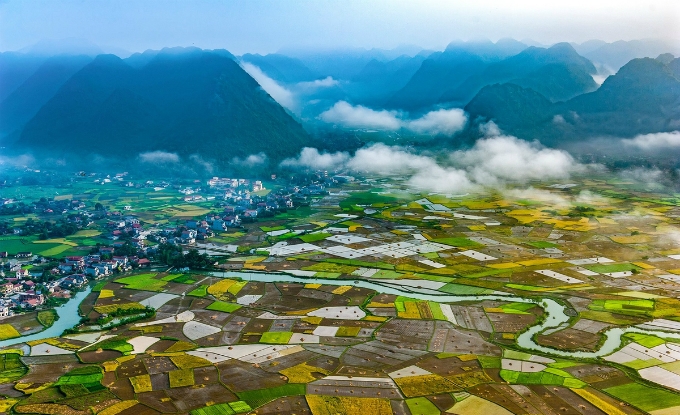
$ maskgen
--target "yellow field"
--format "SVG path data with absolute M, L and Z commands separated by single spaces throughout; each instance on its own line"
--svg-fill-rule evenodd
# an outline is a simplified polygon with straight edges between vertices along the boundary
M 198 357 L 191 355 L 182 354 L 178 356 L 171 356 L 170 359 L 179 369 L 191 369 L 199 367 L 203 367 L 213 365 L 208 360 Z
M 194 375 L 192 369 L 183 369 L 179 370 L 175 370 L 168 372 L 169 380 L 169 384 L 171 388 L 190 386 L 194 386 Z
M 575 393 L 583 398 L 607 414 L 614 415 L 626 415 L 626 413 L 616 407 L 605 401 L 601 399 L 591 392 L 586 389 L 572 388 L 571 390 Z
M 10 339 L 13 338 L 18 337 L 21 335 L 20 334 L 14 327 L 9 324 L 0 324 L 0 340 Z
M 517 263 L 524 266 L 531 266 L 542 265 L 558 263 L 563 262 L 562 260 L 549 258 L 541 258 L 537 259 L 524 261 L 518 261 Z
M 405 396 L 410 397 L 433 395 L 444 393 L 452 392 L 460 390 L 456 385 L 442 376 L 434 374 L 428 375 L 416 376 L 393 379 L 399 387 Z
M 103 314 L 108 314 L 114 312 L 118 309 L 124 310 L 131 309 L 137 309 L 144 310 L 145 308 L 143 305 L 137 302 L 129 302 L 131 303 L 116 304 L 112 305 L 100 306 L 95 306 L 94 308 L 98 313 Z
M 129 378 L 130 382 L 133 387 L 135 393 L 150 392 L 152 391 L 152 386 L 151 382 L 150 375 L 146 374 L 147 375 L 142 375 L 131 377 Z
M 226 295 L 232 286 L 238 282 L 233 280 L 228 279 L 224 279 L 212 285 L 207 288 L 207 292 L 212 295 L 221 300 L 230 298 Z
M 398 318 L 413 319 L 420 319 L 421 317 L 418 307 L 416 302 L 409 301 L 404 303 L 405 310 L 404 312 L 398 311 Z
M 375 415 L 392 415 L 392 409 L 388 399 L 372 398 L 362 398 L 309 395 L 306 395 L 306 399 L 313 415 L 352 415 L 356 414 Z
M 615 242 L 622 244 L 630 244 L 647 243 L 651 241 L 651 237 L 647 235 L 633 235 L 629 236 L 611 236 L 610 239 Z
M 98 300 L 101 299 L 110 298 L 115 296 L 113 290 L 106 289 L 102 289 L 100 292 L 98 299 Z
M 510 263 L 505 263 L 493 264 L 487 265 L 487 267 L 495 269 L 508 269 L 512 268 L 521 267 L 522 265 L 512 262 L 508 262 Z
M 116 415 L 121 412 L 136 405 L 139 402 L 136 400 L 127 400 L 125 401 L 119 402 L 99 412 L 97 415 Z
M 343 294 L 348 291 L 353 287 L 350 286 L 340 286 L 338 287 L 332 291 L 333 294 L 337 294 L 339 295 Z
M 304 288 L 311 289 L 317 289 L 321 287 L 322 285 L 323 284 L 309 283 L 304 285 Z
M 327 375 L 330 373 L 326 370 L 321 368 L 308 365 L 305 363 L 303 363 L 298 365 L 279 371 L 279 373 L 287 377 L 290 384 L 291 383 L 307 383 L 315 381 L 317 378 L 312 375 L 312 373 L 319 373 L 323 375 Z

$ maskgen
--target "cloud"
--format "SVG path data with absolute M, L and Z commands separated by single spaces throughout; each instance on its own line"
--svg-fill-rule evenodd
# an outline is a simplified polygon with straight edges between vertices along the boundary
M 671 132 L 657 133 L 639 135 L 631 139 L 623 139 L 622 141 L 625 146 L 634 148 L 645 151 L 656 151 L 670 149 L 680 148 L 680 131 L 675 131 Z
M 180 159 L 178 155 L 179 154 L 162 151 L 152 151 L 139 154 L 139 158 L 141 162 L 148 163 L 177 163 Z
M 194 154 L 189 157 L 190 160 L 205 170 L 206 172 L 211 173 L 215 170 L 214 166 L 211 162 L 207 161 L 197 154 Z
M 2 155 L 0 155 L 0 168 L 6 167 L 10 167 L 14 168 L 19 167 L 24 167 L 34 165 L 36 162 L 35 158 L 29 154 L 20 155 L 11 157 Z
M 339 85 L 340 81 L 336 80 L 330 76 L 325 77 L 327 78 L 312 81 L 300 82 L 297 85 L 297 87 L 307 90 L 314 90 L 322 88 L 327 88 Z
M 284 160 L 281 167 L 300 167 L 316 169 L 346 169 L 355 172 L 386 176 L 408 175 L 407 184 L 412 187 L 437 192 L 462 192 L 489 187 L 505 190 L 510 184 L 525 184 L 532 180 L 557 179 L 565 179 L 574 173 L 586 171 L 587 167 L 578 163 L 565 151 L 542 147 L 539 143 L 523 141 L 515 137 L 500 135 L 479 140 L 472 148 L 451 153 L 439 161 L 427 155 L 417 154 L 403 147 L 386 145 L 381 143 L 371 145 L 357 150 L 353 156 L 343 152 L 333 153 L 323 153 L 313 148 L 304 148 L 297 158 Z M 548 191 L 541 191 L 555 203 L 565 203 L 560 196 L 554 196 Z M 583 194 L 582 199 L 595 200 L 595 195 Z
M 570 154 L 562 150 L 546 148 L 535 142 L 531 143 L 512 136 L 497 136 L 478 140 L 472 148 L 468 150 L 455 152 L 450 156 L 453 163 L 462 166 L 467 170 L 474 181 L 481 184 L 493 186 L 506 181 L 525 183 L 532 180 L 547 179 L 561 179 L 569 177 L 573 173 L 583 171 L 584 167 L 575 161 Z
M 292 111 L 296 111 L 297 107 L 296 101 L 293 93 L 278 83 L 273 79 L 269 77 L 258 67 L 250 63 L 242 62 L 241 65 L 244 70 L 254 79 L 255 79 L 265 92 L 266 92 L 277 102 L 284 107 Z
M 450 136 L 463 129 L 467 121 L 467 117 L 464 111 L 460 109 L 442 109 L 430 112 L 418 119 L 407 122 L 405 126 L 408 129 L 417 133 L 424 134 L 438 135 L 441 134 Z
M 552 205 L 554 207 L 564 207 L 570 205 L 569 199 L 558 193 L 535 188 L 531 186 L 525 189 L 502 189 L 502 192 L 505 197 L 513 199 L 525 199 L 537 201 Z
M 250 155 L 244 158 L 240 158 L 236 157 L 232 158 L 231 163 L 239 166 L 248 167 L 254 167 L 261 166 L 267 163 L 268 159 L 267 155 L 263 152 L 258 152 L 260 153 Z
M 395 146 L 390 146 L 380 143 L 357 150 L 353 158 L 348 161 L 347 166 L 351 170 L 388 175 L 397 174 L 410 173 L 435 167 L 437 164 L 432 158 L 414 154 L 401 147 Z
M 405 119 L 402 114 L 396 111 L 376 110 L 359 105 L 354 106 L 345 101 L 339 101 L 329 109 L 319 115 L 320 120 L 347 128 L 360 129 L 372 129 L 384 131 L 394 131 L 405 129 L 420 134 L 437 135 L 441 134 L 452 135 L 463 129 L 467 121 L 467 117 L 464 111 L 460 109 L 443 109 L 432 111 L 417 119 Z
M 384 110 L 377 111 L 360 105 L 353 106 L 345 101 L 339 101 L 329 109 L 319 115 L 319 118 L 325 122 L 343 126 L 350 128 L 373 129 L 388 131 L 394 131 L 400 129 L 402 124 L 401 120 L 397 116 L 397 112 Z
M 309 168 L 317 170 L 331 170 L 339 167 L 345 164 L 349 158 L 349 154 L 345 152 L 330 153 L 320 152 L 315 148 L 306 147 L 301 150 L 300 155 L 296 158 L 289 158 L 284 160 L 280 165 L 284 167 L 298 167 Z

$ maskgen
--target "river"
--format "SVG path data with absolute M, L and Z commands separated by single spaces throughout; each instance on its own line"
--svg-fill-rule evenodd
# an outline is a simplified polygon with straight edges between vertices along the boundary
M 60 336 L 64 330 L 74 327 L 80 322 L 80 316 L 78 310 L 80 304 L 91 291 L 91 287 L 88 286 L 86 290 L 79 292 L 66 303 L 60 306 L 55 308 L 58 318 L 52 326 L 40 332 L 7 340 L 0 341 L 0 348 L 2 348 L 25 342 Z
M 534 335 L 549 329 L 553 329 L 569 321 L 570 317 L 565 312 L 565 307 L 553 299 L 530 299 L 503 293 L 480 295 L 456 295 L 444 294 L 433 289 L 400 285 L 388 280 L 371 281 L 363 280 L 338 280 L 296 276 L 280 273 L 252 272 L 210 272 L 212 276 L 224 278 L 239 278 L 249 281 L 266 282 L 338 285 L 352 285 L 373 290 L 380 293 L 402 295 L 419 300 L 433 301 L 440 303 L 477 302 L 486 300 L 528 303 L 535 303 L 545 310 L 545 319 L 519 335 L 516 340 L 518 345 L 525 349 L 571 358 L 594 358 L 610 354 L 621 347 L 623 333 L 631 332 L 655 335 L 665 338 L 680 339 L 680 333 L 671 333 L 630 327 L 626 328 L 612 328 L 604 332 L 606 339 L 597 351 L 592 352 L 578 351 L 566 351 L 539 345 L 534 341 Z M 73 327 L 80 322 L 78 306 L 91 291 L 89 286 L 85 291 L 78 293 L 65 304 L 55 309 L 59 317 L 53 326 L 41 332 L 8 340 L 0 341 L 0 348 L 24 342 L 59 336 L 65 330 Z

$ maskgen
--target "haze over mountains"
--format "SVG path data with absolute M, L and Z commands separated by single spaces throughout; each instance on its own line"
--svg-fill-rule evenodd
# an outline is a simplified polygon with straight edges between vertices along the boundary
M 113 158 L 132 158 L 149 153 L 172 159 L 179 155 L 223 164 L 248 160 L 258 165 L 269 158 L 273 163 L 297 154 L 305 145 L 330 148 L 361 145 L 361 140 L 338 142 L 347 139 L 340 131 L 375 130 L 404 137 L 418 137 L 448 146 L 462 145 L 479 136 L 479 125 L 491 121 L 507 133 L 555 146 L 602 137 L 631 137 L 641 134 L 675 131 L 680 128 L 680 60 L 677 46 L 652 40 L 607 43 L 593 40 L 582 44 L 558 43 L 547 47 L 509 39 L 495 41 L 452 42 L 444 51 L 427 51 L 410 45 L 393 50 L 355 49 L 324 51 L 286 51 L 267 55 L 247 54 L 237 58 L 225 50 L 202 50 L 195 48 L 169 48 L 121 57 L 103 54 L 93 45 L 69 47 L 67 53 L 47 54 L 45 44 L 24 51 L 0 53 L 0 145 L 14 151 L 79 156 L 95 154 Z M 338 135 L 330 143 L 321 139 L 329 133 Z

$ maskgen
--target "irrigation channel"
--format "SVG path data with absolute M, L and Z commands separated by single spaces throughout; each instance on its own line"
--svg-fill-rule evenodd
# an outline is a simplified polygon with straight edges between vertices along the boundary
M 622 335 L 629 332 L 655 335 L 665 338 L 680 339 L 680 333 L 674 333 L 630 327 L 624 328 L 612 328 L 604 332 L 605 340 L 598 350 L 593 352 L 577 351 L 565 351 L 540 345 L 534 342 L 534 335 L 547 330 L 558 328 L 569 321 L 570 317 L 565 312 L 565 307 L 551 298 L 531 299 L 502 293 L 481 295 L 452 295 L 444 294 L 432 289 L 400 285 L 398 280 L 369 281 L 365 280 L 337 280 L 295 276 L 282 273 L 247 272 L 231 272 L 210 272 L 211 276 L 223 278 L 239 278 L 249 282 L 318 284 L 333 285 L 352 285 L 373 290 L 379 293 L 407 296 L 414 299 L 444 303 L 495 301 L 534 303 L 543 308 L 546 315 L 542 322 L 531 327 L 519 335 L 516 340 L 518 345 L 524 349 L 575 359 L 596 358 L 610 354 L 621 347 Z M 59 318 L 53 326 L 41 332 L 0 342 L 0 348 L 28 341 L 60 336 L 65 329 L 74 327 L 81 320 L 77 308 L 91 290 L 88 286 L 87 290 L 79 293 L 65 304 L 56 309 Z

